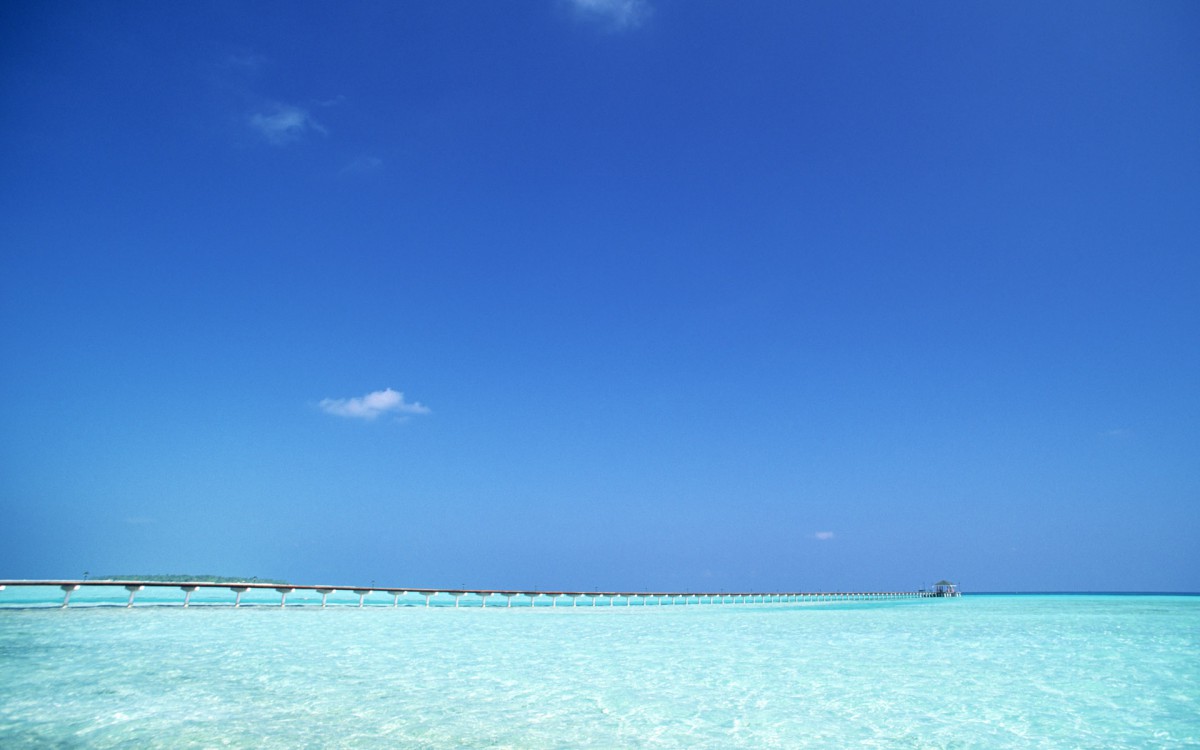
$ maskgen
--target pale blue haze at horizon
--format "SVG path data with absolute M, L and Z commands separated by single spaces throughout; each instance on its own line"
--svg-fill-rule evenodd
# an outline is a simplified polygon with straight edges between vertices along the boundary
M 5 7 L 0 60 L 0 236 L 4 236 L 0 386 L 10 399 L 0 426 L 0 573 L 14 577 L 181 572 L 438 586 L 577 588 L 907 588 L 948 575 L 972 589 L 1200 589 L 1198 269 L 1200 12 L 1193 4 L 962 7 L 950 4 L 831 6 L 654 3 L 638 25 L 577 16 L 566 1 L 499 6 L 94 5 Z M 324 414 L 317 404 L 390 387 L 432 413 L 367 421 Z M 272 143 L 253 120 L 283 111 L 304 113 L 295 137 Z

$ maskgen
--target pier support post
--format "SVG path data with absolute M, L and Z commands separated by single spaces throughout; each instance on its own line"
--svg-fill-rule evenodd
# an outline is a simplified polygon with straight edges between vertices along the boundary
M 240 601 L 243 593 L 245 593 L 248 589 L 248 587 L 230 587 L 231 591 L 235 592 L 235 602 L 234 604 L 235 608 L 240 607 Z M 132 595 L 130 600 L 132 603 Z
M 64 593 L 64 597 L 61 605 L 62 609 L 68 606 L 70 598 L 72 592 L 79 589 L 79 584 L 65 584 L 60 586 L 60 588 Z M 0 590 L 3 590 L 4 586 L 0 586 Z
M 143 585 L 128 585 L 124 588 L 130 592 L 127 604 L 127 608 L 132 607 L 136 592 L 143 590 Z
M 185 608 L 189 606 L 190 601 L 190 597 L 193 592 L 197 590 L 198 586 L 180 586 L 181 590 L 185 592 L 185 596 L 183 605 Z
M 424 593 L 425 599 L 425 607 L 428 608 L 430 607 L 430 602 L 431 598 L 439 592 L 433 591 Z
M 333 589 L 322 588 L 324 589 L 317 589 L 317 591 L 321 596 L 321 607 L 324 608 L 326 607 L 328 595 L 332 593 Z
M 480 593 L 482 604 L 482 608 L 486 608 L 486 603 L 487 599 L 491 594 L 485 593 Z
M 460 599 L 464 592 L 456 592 L 454 595 L 455 604 L 455 608 L 459 608 L 460 604 Z
M 365 596 L 373 591 L 370 589 L 356 589 L 355 592 L 359 597 L 358 607 L 361 609 L 364 605 Z
M 279 587 L 274 590 L 281 594 L 281 599 L 280 608 L 284 607 L 286 603 L 286 598 L 288 594 L 295 590 L 294 588 L 288 587 Z
M 398 598 L 406 592 L 402 590 L 387 590 L 389 594 L 393 595 L 393 608 L 398 608 Z

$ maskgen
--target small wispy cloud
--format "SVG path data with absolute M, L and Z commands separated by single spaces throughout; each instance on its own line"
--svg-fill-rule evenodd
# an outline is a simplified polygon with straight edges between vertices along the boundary
M 419 403 L 405 401 L 403 393 L 388 388 L 384 390 L 372 392 L 360 397 L 332 399 L 326 398 L 319 402 L 319 407 L 328 414 L 343 417 L 373 420 L 381 415 L 390 413 L 404 416 L 429 414 L 431 409 Z
M 825 541 L 833 539 L 835 535 L 833 531 L 818 531 L 813 534 L 813 538 L 821 541 Z
M 1116 439 L 1128 437 L 1131 434 L 1129 430 L 1122 428 L 1113 428 L 1101 432 L 1099 436 L 1110 439 Z
M 296 106 L 277 104 L 266 111 L 254 114 L 249 119 L 248 124 L 271 144 L 277 146 L 282 146 L 299 141 L 309 132 L 326 133 L 326 129 L 306 110 Z
M 617 30 L 632 29 L 641 25 L 650 14 L 650 6 L 646 0 L 570 0 L 570 4 L 578 17 L 590 21 L 600 23 Z
M 226 56 L 221 65 L 227 69 L 244 71 L 251 74 L 256 74 L 266 66 L 268 61 L 267 58 L 261 55 L 252 53 L 243 53 L 241 54 L 231 54 Z
M 364 156 L 352 160 L 340 170 L 340 174 L 344 175 L 353 174 L 363 174 L 373 172 L 382 168 L 384 164 L 383 160 L 374 156 Z

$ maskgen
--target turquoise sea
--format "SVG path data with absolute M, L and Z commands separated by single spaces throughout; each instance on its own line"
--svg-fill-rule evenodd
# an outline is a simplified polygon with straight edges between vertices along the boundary
M 1023 595 L 851 604 L 780 604 L 488 609 L 391 605 L 391 596 L 372 597 L 366 607 L 268 607 L 278 596 L 245 599 L 265 606 L 167 606 L 38 608 L 62 598 L 57 590 L 0 592 L 0 748 L 209 748 L 832 748 L 1200 748 L 1200 596 Z

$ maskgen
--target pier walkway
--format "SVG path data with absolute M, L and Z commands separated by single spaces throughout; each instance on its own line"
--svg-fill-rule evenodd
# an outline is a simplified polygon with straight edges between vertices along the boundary
M 488 600 L 494 597 L 503 598 L 502 607 L 512 608 L 515 599 L 518 606 L 557 608 L 561 601 L 563 606 L 578 607 L 581 599 L 589 607 L 703 605 L 852 602 L 934 598 L 959 595 L 940 591 L 729 592 L 528 591 L 524 590 L 429 588 L 360 586 L 300 585 L 254 582 L 194 582 L 134 580 L 0 580 L 0 590 L 10 587 L 58 587 L 63 593 L 61 608 L 69 606 L 72 593 L 86 587 L 122 587 L 128 592 L 127 607 L 133 607 L 137 593 L 146 589 L 176 589 L 183 595 L 178 604 L 184 607 L 190 606 L 192 594 L 199 590 L 222 589 L 233 594 L 231 606 L 241 607 L 243 594 L 249 591 L 275 591 L 279 596 L 278 607 L 287 606 L 287 595 L 297 592 L 311 592 L 321 595 L 320 606 L 325 607 L 330 594 L 341 591 L 358 595 L 357 606 L 362 608 L 367 597 L 375 592 L 392 596 L 391 607 L 399 606 L 400 598 L 410 594 L 424 597 L 424 606 L 429 608 L 437 597 L 441 597 L 433 606 L 451 606 L 447 598 L 453 597 L 453 608 L 462 605 L 465 596 L 470 606 L 488 607 Z M 205 601 L 206 607 L 221 603 Z M 315 606 L 303 603 L 292 606 Z M 160 600 L 154 604 L 171 604 Z

